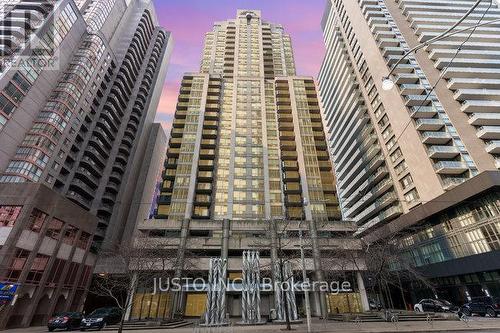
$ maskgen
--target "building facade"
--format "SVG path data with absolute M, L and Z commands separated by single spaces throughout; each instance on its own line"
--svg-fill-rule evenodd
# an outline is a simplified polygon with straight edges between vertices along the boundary
M 328 1 L 322 23 L 327 51 L 319 76 L 319 84 L 328 132 L 328 138 L 338 180 L 338 193 L 344 219 L 358 223 L 357 236 L 369 241 L 380 240 L 395 232 L 404 232 L 409 238 L 403 243 L 414 246 L 414 263 L 418 266 L 470 256 L 472 260 L 481 260 L 481 254 L 497 250 L 500 230 L 495 221 L 498 211 L 497 183 L 487 175 L 498 173 L 498 120 L 500 116 L 494 83 L 500 74 L 493 64 L 499 56 L 498 22 L 473 28 L 472 26 L 500 18 L 500 9 L 482 2 L 462 23 L 453 35 L 431 43 L 422 50 L 399 61 L 408 50 L 446 31 L 473 5 L 473 1 L 458 2 L 442 0 L 417 1 L 407 0 L 369 0 L 351 1 L 334 0 Z M 459 270 L 437 271 L 436 266 L 427 270 L 428 276 L 438 278 L 459 276 Z M 458 216 L 471 214 L 476 209 L 489 211 L 488 215 L 470 219 L 466 229 Z M 448 242 L 441 239 L 444 221 L 460 235 Z M 441 211 L 427 211 L 428 207 L 434 207 L 444 196 L 456 199 Z M 382 81 L 393 68 L 395 88 L 383 90 Z M 485 183 L 473 193 L 464 192 L 481 177 Z M 418 246 L 421 234 L 426 234 L 426 246 Z M 452 243 L 457 242 L 470 249 L 462 251 Z M 474 291 L 469 296 L 479 296 L 485 293 Z M 476 265 L 473 273 L 484 274 Z M 484 230 L 483 224 L 492 225 Z
M 308 234 L 306 266 L 307 273 L 315 280 L 324 280 L 326 270 L 336 270 L 332 267 L 323 267 L 321 256 L 340 245 L 354 251 L 360 248 L 360 242 L 349 238 L 355 227 L 352 223 L 342 222 L 337 201 L 334 176 L 326 142 L 315 82 L 311 77 L 296 76 L 295 67 L 290 39 L 281 26 L 263 21 L 259 11 L 239 10 L 236 19 L 215 23 L 212 31 L 206 34 L 200 73 L 187 73 L 182 81 L 166 159 L 156 218 L 139 222 L 139 230 L 152 240 L 161 240 L 177 251 L 181 266 L 176 273 L 183 276 L 207 277 L 210 257 L 227 259 L 228 269 L 227 278 L 241 278 L 243 250 L 260 250 L 261 270 L 271 274 L 273 265 L 284 252 L 295 259 L 299 258 L 299 229 Z M 162 317 L 172 312 L 198 317 L 205 311 L 206 293 L 188 290 L 172 305 L 166 299 L 168 295 L 151 295 L 147 288 L 138 288 L 129 318 Z M 241 292 L 227 291 L 227 312 L 232 316 L 241 316 Z M 266 316 L 275 308 L 272 292 L 262 296 L 261 313 Z M 313 302 L 315 315 L 327 310 L 326 299 L 315 292 Z M 351 295 L 361 308 L 360 285 Z M 352 265 L 346 271 L 352 272 L 353 286 L 357 282 L 356 268 Z M 283 237 L 287 238 L 281 249 L 275 241 Z M 301 265 L 295 262 L 293 272 L 300 273 Z M 301 295 L 297 300 L 303 306 Z
M 102 0 L 96 1 L 11 1 L 2 8 L 2 23 L 13 40 L 3 39 L 0 71 L 0 182 L 6 189 L 17 184 L 32 183 L 42 184 L 60 196 L 60 200 L 67 199 L 98 220 L 90 229 L 95 251 L 113 246 L 127 240 L 136 223 L 135 218 L 129 219 L 129 214 L 135 215 L 135 190 L 141 187 L 150 162 L 144 160 L 153 143 L 157 147 L 156 137 L 161 137 L 160 128 L 153 123 L 165 76 L 172 45 L 170 34 L 160 27 L 151 1 Z M 5 261 L 15 260 L 15 242 L 9 242 L 14 248 L 5 246 L 0 250 Z M 15 324 L 26 326 L 33 320 L 28 316 Z M 29 288 L 25 282 L 19 281 L 22 290 Z M 0 201 L 1 207 L 8 209 L 9 204 Z M 15 223 L 21 225 L 29 223 L 23 220 Z M 74 223 L 68 216 L 65 222 Z M 47 292 L 52 303 L 51 294 Z
M 82 307 L 87 293 L 96 259 L 96 254 L 91 248 L 92 240 L 98 221 L 96 217 L 42 184 L 26 183 L 24 184 L 0 184 L 0 259 L 1 284 L 18 286 L 11 302 L 1 303 L 0 328 L 17 327 L 35 325 L 44 326 L 51 313 L 71 310 L 78 311 Z

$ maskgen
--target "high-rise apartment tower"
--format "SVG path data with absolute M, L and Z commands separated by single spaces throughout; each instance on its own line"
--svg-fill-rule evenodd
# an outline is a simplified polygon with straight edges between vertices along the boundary
M 328 139 L 338 181 L 338 193 L 344 219 L 356 221 L 359 227 L 357 235 L 369 243 L 403 231 L 402 250 L 419 266 L 425 266 L 430 277 L 436 279 L 442 297 L 459 303 L 471 296 L 479 296 L 499 287 L 498 263 L 500 244 L 499 210 L 500 106 L 498 99 L 500 72 L 496 65 L 500 52 L 499 23 L 475 26 L 500 18 L 500 10 L 488 1 L 482 1 L 450 35 L 437 41 L 430 40 L 446 31 L 474 5 L 475 1 L 419 0 L 364 0 L 354 1 L 330 0 L 327 5 L 322 24 L 327 51 L 319 76 L 319 84 L 328 132 Z M 425 48 L 402 59 L 407 51 L 425 41 L 432 41 Z M 392 89 L 384 90 L 381 82 L 394 69 L 390 78 L 396 84 Z
M 142 165 L 151 138 L 154 118 L 165 75 L 170 49 L 170 35 L 159 26 L 153 5 L 150 1 L 100 0 L 24 1 L 2 1 L 1 21 L 2 31 L 0 60 L 0 282 L 16 285 L 15 301 L 2 311 L 1 326 L 26 326 L 32 324 L 45 324 L 48 316 L 55 311 L 81 310 L 96 260 L 96 251 L 101 247 L 110 247 L 128 239 L 132 226 L 128 226 L 129 214 L 136 214 L 132 207 L 136 185 L 140 184 Z
M 261 255 L 261 270 L 270 272 L 282 253 L 276 240 L 286 236 L 284 252 L 299 259 L 299 227 L 308 235 L 306 264 L 308 273 L 316 279 L 323 279 L 326 271 L 334 267 L 322 267 L 321 255 L 341 244 L 354 250 L 360 247 L 359 241 L 337 237 L 354 231 L 352 223 L 341 222 L 336 193 L 334 176 L 326 142 L 315 83 L 311 77 L 296 76 L 295 66 L 290 38 L 281 26 L 262 21 L 260 11 L 238 10 L 236 19 L 215 23 L 212 31 L 206 34 L 200 73 L 187 73 L 182 81 L 169 144 L 157 212 L 157 218 L 139 223 L 140 230 L 152 239 L 169 239 L 169 244 L 179 249 L 179 260 L 190 261 L 182 268 L 187 276 L 207 277 L 209 257 L 221 257 L 228 260 L 228 277 L 232 279 L 241 276 L 243 250 L 259 250 Z M 169 295 L 152 295 L 143 287 L 136 295 L 130 317 L 135 319 L 156 316 L 162 317 L 171 310 L 164 298 Z M 187 316 L 199 316 L 203 311 L 206 300 L 206 292 L 187 292 L 174 306 L 174 311 L 180 311 Z M 241 299 L 236 291 L 228 291 L 228 313 L 233 316 L 241 315 Z M 276 307 L 271 292 L 263 296 L 261 310 L 264 315 Z M 325 299 L 315 294 L 313 305 L 316 314 L 326 310 Z M 142 305 L 153 301 L 159 306 L 152 308 Z M 301 266 L 294 264 L 293 271 L 299 271 Z

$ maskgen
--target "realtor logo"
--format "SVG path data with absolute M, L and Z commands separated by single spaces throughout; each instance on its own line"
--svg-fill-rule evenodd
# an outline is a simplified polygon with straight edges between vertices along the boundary
M 0 5 L 0 23 L 3 34 L 0 38 L 0 69 L 3 73 L 6 69 L 13 68 L 22 68 L 28 65 L 39 70 L 44 69 L 51 69 L 55 70 L 59 69 L 59 64 L 58 47 L 61 40 L 60 31 L 56 28 L 60 27 L 60 16 L 57 10 L 51 10 L 50 5 L 44 6 L 45 13 L 40 10 L 27 10 L 17 4 Z

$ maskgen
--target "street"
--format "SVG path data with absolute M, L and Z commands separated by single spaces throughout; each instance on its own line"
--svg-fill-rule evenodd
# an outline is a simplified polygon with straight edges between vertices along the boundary
M 314 332 L 357 333 L 416 332 L 422 333 L 425 332 L 477 332 L 500 333 L 500 318 L 490 318 L 472 317 L 468 323 L 460 321 L 415 322 L 385 323 L 349 323 L 330 321 L 326 322 L 318 320 L 313 320 L 312 328 Z M 248 326 L 237 326 L 206 328 L 197 327 L 193 324 L 184 328 L 172 329 L 155 329 L 154 327 L 135 330 L 133 331 L 137 333 L 165 332 L 186 333 L 236 333 L 255 332 L 257 329 L 259 333 L 271 333 L 283 331 L 284 325 Z M 7 333 L 32 333 L 47 332 L 47 327 L 32 327 L 28 328 L 6 330 Z M 305 323 L 298 325 L 293 325 L 293 332 L 300 333 L 307 332 Z M 106 332 L 116 332 L 112 330 L 106 330 Z

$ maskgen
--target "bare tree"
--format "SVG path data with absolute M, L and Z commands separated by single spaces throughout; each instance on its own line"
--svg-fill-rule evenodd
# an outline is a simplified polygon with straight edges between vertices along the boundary
M 401 234 L 394 234 L 389 237 L 371 244 L 366 244 L 364 255 L 367 267 L 365 275 L 371 280 L 370 286 L 373 292 L 385 298 L 387 302 L 382 302 L 383 309 L 387 309 L 388 304 L 392 309 L 394 306 L 389 288 L 394 287 L 400 290 L 402 299 L 405 305 L 407 304 L 401 280 L 417 281 L 431 288 L 433 288 L 429 280 L 414 264 L 410 257 L 405 256 L 400 245 Z
M 178 261 L 177 250 L 169 247 L 167 238 L 153 238 L 141 235 L 134 239 L 132 243 L 128 244 L 123 244 L 113 250 L 100 252 L 101 257 L 106 259 L 103 266 L 106 270 L 99 273 L 97 278 L 94 280 L 91 292 L 96 295 L 112 299 L 116 305 L 122 312 L 122 317 L 119 324 L 118 333 L 122 332 L 126 314 L 131 308 L 133 294 L 138 286 L 152 286 L 161 278 L 172 277 L 175 270 L 178 265 L 184 265 Z

